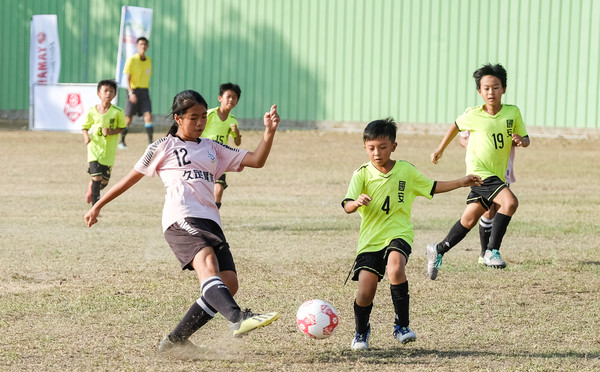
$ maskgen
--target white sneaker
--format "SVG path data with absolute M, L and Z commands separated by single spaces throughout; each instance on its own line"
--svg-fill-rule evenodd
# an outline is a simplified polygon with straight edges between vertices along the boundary
M 394 329 L 393 334 L 396 339 L 404 344 L 408 343 L 409 342 L 415 341 L 417 338 L 416 334 L 407 326 L 408 327 L 401 327 L 397 325 L 394 325 Z
M 190 341 L 189 339 L 182 341 L 176 342 L 172 341 L 168 335 L 163 337 L 158 346 L 158 351 L 162 353 L 183 352 L 187 352 L 191 353 L 200 351 L 201 349 Z
M 428 261 L 427 268 L 427 273 L 431 280 L 435 280 L 437 276 L 438 271 L 442 264 L 442 260 L 443 256 L 437 253 L 436 244 L 427 244 L 426 252 Z
M 366 332 L 361 334 L 357 332 L 351 344 L 352 351 L 353 350 L 367 350 L 369 347 L 369 341 L 371 330 L 370 324 Z
M 127 145 L 126 147 L 125 143 L 121 142 L 119 142 L 117 146 L 119 148 L 117 149 L 125 150 L 127 149 Z
M 500 268 L 502 269 L 506 267 L 506 262 L 502 259 L 498 250 L 494 249 L 495 250 L 487 250 L 484 256 L 484 265 L 489 267 L 496 268 Z

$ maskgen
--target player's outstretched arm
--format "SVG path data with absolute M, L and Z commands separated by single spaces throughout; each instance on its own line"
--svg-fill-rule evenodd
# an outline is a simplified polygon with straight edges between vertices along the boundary
M 439 159 L 442 157 L 444 151 L 448 145 L 454 138 L 458 133 L 459 131 L 456 123 L 453 123 L 448 130 L 437 149 L 431 154 L 431 161 L 435 164 L 437 164 Z
M 263 119 L 264 120 L 265 130 L 263 137 L 257 147 L 253 152 L 248 152 L 240 164 L 243 167 L 248 166 L 254 168 L 261 168 L 265 163 L 271 149 L 275 133 L 277 129 L 280 119 L 277 110 L 277 105 L 273 105 L 268 113 L 266 112 Z
M 368 195 L 364 194 L 362 194 L 355 200 L 349 200 L 344 204 L 344 208 L 345 212 L 349 214 L 352 213 L 356 212 L 359 207 L 364 205 L 368 206 L 372 199 Z
M 88 227 L 90 227 L 94 224 L 98 222 L 97 218 L 99 214 L 102 207 L 120 195 L 131 187 L 141 179 L 145 176 L 133 169 L 116 184 L 90 208 L 84 217 Z
M 435 189 L 434 194 L 446 192 L 454 190 L 461 187 L 477 186 L 481 185 L 483 181 L 479 176 L 473 175 L 468 175 L 462 178 L 450 181 L 437 181 Z

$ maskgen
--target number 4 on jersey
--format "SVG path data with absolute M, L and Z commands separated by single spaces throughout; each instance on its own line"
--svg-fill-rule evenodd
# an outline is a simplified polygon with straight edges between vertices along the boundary
M 390 199 L 389 195 L 388 195 L 385 200 L 381 208 L 386 214 L 389 214 L 390 208 Z

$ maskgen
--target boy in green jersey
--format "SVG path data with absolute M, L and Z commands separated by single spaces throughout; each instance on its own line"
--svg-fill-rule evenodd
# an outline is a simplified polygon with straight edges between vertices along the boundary
M 240 146 L 242 136 L 239 131 L 237 118 L 231 112 L 238 102 L 241 95 L 241 90 L 239 86 L 230 82 L 221 84 L 218 99 L 221 105 L 217 107 L 208 110 L 207 123 L 201 137 L 208 138 L 228 146 L 229 135 L 232 137 L 236 146 Z M 226 180 L 226 174 L 224 174 L 214 183 L 214 192 L 215 202 L 218 208 L 220 208 L 224 190 L 228 186 Z
M 409 302 L 408 283 L 405 271 L 405 266 L 411 251 L 414 235 L 411 219 L 411 210 L 413 201 L 418 195 L 431 199 L 435 193 L 447 192 L 458 188 L 480 184 L 481 178 L 471 175 L 453 181 L 433 181 L 424 176 L 410 163 L 390 159 L 397 146 L 396 137 L 397 127 L 392 118 L 374 121 L 368 124 L 363 133 L 364 147 L 370 160 L 354 172 L 342 206 L 347 214 L 358 211 L 362 219 L 359 233 L 357 255 L 354 263 L 352 280 L 358 281 L 358 291 L 354 304 L 356 333 L 351 344 L 353 350 L 368 349 L 371 330 L 369 320 L 378 283 L 387 271 L 390 282 L 391 296 L 395 311 L 395 319 L 393 333 L 394 338 L 403 343 L 414 341 L 417 335 L 409 328 Z
M 482 215 L 494 205 L 497 211 L 493 221 L 489 242 L 483 260 L 486 267 L 503 268 L 507 266 L 500 256 L 499 249 L 509 223 L 518 206 L 518 199 L 507 186 L 505 175 L 512 147 L 528 147 L 530 142 L 519 108 L 513 105 L 502 104 L 501 99 L 506 90 L 506 71 L 501 64 L 492 65 L 488 63 L 473 73 L 479 95 L 483 98 L 484 104 L 467 109 L 450 127 L 438 147 L 431 155 L 432 163 L 437 164 L 447 146 L 460 131 L 469 130 L 470 134 L 465 161 L 468 173 L 476 174 L 483 179 L 483 184 L 472 187 L 467 199 L 467 205 L 461 217 L 450 230 L 447 236 L 439 244 L 427 244 L 428 274 L 431 279 L 435 279 L 442 264 L 442 256 L 462 240 L 471 229 L 475 226 Z
M 116 95 L 117 85 L 115 81 L 111 80 L 101 80 L 97 86 L 97 93 L 101 102 L 89 109 L 84 123 L 82 126 L 82 131 L 84 142 L 87 146 L 87 160 L 89 164 L 88 172 L 90 173 L 91 177 L 86 196 L 87 203 L 95 204 L 100 197 L 100 190 L 104 188 L 108 183 L 111 175 L 111 169 L 114 164 L 116 150 L 118 142 L 118 134 L 122 132 L 126 126 L 124 110 L 110 103 Z

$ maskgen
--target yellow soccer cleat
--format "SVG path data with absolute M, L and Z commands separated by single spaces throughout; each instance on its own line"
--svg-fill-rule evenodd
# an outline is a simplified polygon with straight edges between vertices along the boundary
M 231 327 L 233 331 L 233 337 L 240 337 L 247 333 L 251 331 L 267 325 L 271 323 L 277 319 L 280 314 L 276 312 L 274 312 L 263 314 L 256 314 L 252 313 L 248 308 L 243 313 L 242 319 L 236 323 L 233 323 Z

